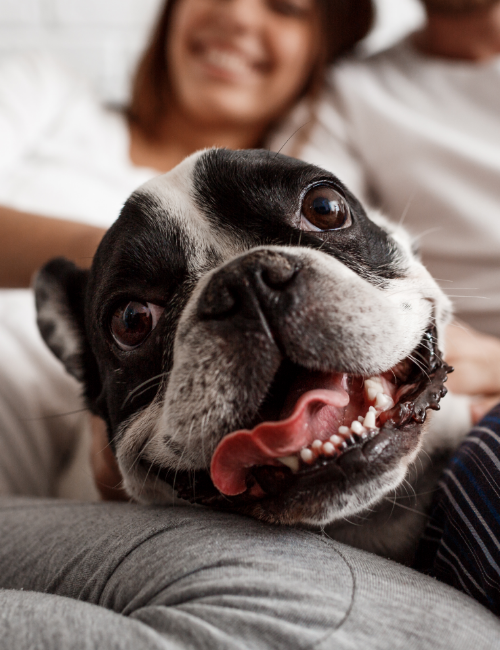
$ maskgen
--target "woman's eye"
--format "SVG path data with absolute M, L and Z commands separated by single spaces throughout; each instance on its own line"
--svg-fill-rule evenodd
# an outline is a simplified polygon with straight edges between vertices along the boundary
M 302 230 L 311 231 L 327 231 L 336 230 L 349 227 L 352 222 L 350 210 L 347 201 L 341 194 L 330 187 L 326 186 L 317 186 L 308 191 L 303 200 L 301 211 L 301 222 L 300 226 Z
M 121 349 L 126 350 L 131 350 L 139 346 L 156 326 L 160 316 L 164 309 L 157 305 L 150 303 L 146 303 L 135 301 L 128 301 L 119 306 L 115 311 L 111 319 L 110 327 L 113 338 Z
M 308 15 L 312 8 L 310 0 L 271 0 L 270 4 L 274 11 L 285 16 L 292 17 L 302 17 Z

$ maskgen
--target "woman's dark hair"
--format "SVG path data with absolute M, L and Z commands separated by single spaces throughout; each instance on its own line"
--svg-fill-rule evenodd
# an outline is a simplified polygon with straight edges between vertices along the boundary
M 128 110 L 129 119 L 138 125 L 143 134 L 152 138 L 156 137 L 169 102 L 169 88 L 166 51 L 166 44 L 173 8 L 178 0 L 167 0 L 155 26 L 151 39 L 138 65 L 133 83 L 131 100 Z M 350 51 L 369 31 L 373 23 L 374 11 L 372 0 L 316 0 L 319 17 L 317 24 L 321 39 L 318 56 L 311 75 L 300 96 L 309 96 L 314 99 L 323 85 L 326 68 L 340 56 Z

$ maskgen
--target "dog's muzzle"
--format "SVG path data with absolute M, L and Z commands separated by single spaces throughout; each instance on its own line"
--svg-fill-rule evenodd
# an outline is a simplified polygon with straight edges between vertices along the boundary
M 318 341 L 320 348 L 326 346 L 320 324 L 313 314 L 308 322 L 308 309 L 319 300 L 309 300 L 316 274 L 295 254 L 270 250 L 257 250 L 229 263 L 214 273 L 199 296 L 196 309 L 196 319 L 210 327 L 211 336 L 223 341 L 221 353 L 227 357 L 233 335 L 239 336 L 235 351 L 255 331 L 264 332 L 270 346 L 278 350 L 282 359 L 258 411 L 246 427 L 225 435 L 217 446 L 211 460 L 210 473 L 173 471 L 158 467 L 150 468 L 152 473 L 173 484 L 178 495 L 191 501 L 231 508 L 247 503 L 301 490 L 309 490 L 321 483 L 334 484 L 339 492 L 345 490 L 345 484 L 364 480 L 396 465 L 401 457 L 413 453 L 428 409 L 438 409 L 440 400 L 446 393 L 444 383 L 451 368 L 444 363 L 438 351 L 435 329 L 430 327 L 412 354 L 386 372 L 372 376 L 348 370 L 344 347 L 349 348 L 348 328 L 342 327 L 345 345 L 338 345 L 336 362 L 329 362 L 335 371 L 318 370 L 308 365 L 308 355 Z M 294 332 L 294 320 L 302 322 Z M 263 353 L 256 349 L 256 357 Z

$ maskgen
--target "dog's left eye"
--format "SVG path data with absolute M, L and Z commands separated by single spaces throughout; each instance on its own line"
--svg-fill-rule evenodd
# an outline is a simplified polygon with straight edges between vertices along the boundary
M 302 230 L 319 232 L 336 230 L 350 226 L 352 222 L 350 210 L 346 200 L 341 194 L 329 186 L 324 185 L 313 188 L 307 192 L 302 202 L 300 226 Z
M 144 303 L 136 301 L 129 301 L 119 306 L 115 311 L 111 319 L 110 327 L 113 338 L 121 349 L 126 350 L 131 350 L 139 346 L 156 326 L 160 316 L 164 309 L 157 305 L 150 303 Z

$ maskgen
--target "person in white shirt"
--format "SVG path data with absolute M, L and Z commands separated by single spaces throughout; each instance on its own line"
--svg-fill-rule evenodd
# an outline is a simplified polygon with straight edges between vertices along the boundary
M 363 60 L 348 60 L 332 69 L 329 88 L 317 111 L 317 122 L 301 156 L 333 171 L 358 195 L 407 227 L 414 234 L 424 262 L 446 292 L 453 298 L 457 319 L 476 329 L 450 328 L 448 335 L 448 359 L 458 370 L 450 376 L 449 387 L 456 392 L 473 395 L 472 416 L 475 421 L 500 397 L 500 182 L 500 0 L 422 0 L 428 18 L 422 29 L 389 49 Z
M 60 254 L 87 266 L 105 229 L 114 221 L 128 195 L 149 177 L 169 170 L 197 149 L 217 145 L 235 149 L 266 145 L 276 150 L 284 141 L 271 139 L 276 125 L 298 101 L 313 104 L 323 84 L 326 67 L 367 33 L 373 16 L 370 0 L 339 1 L 317 0 L 172 0 L 165 3 L 150 44 L 138 67 L 130 105 L 122 112 L 110 111 L 99 103 L 85 86 L 44 55 L 0 61 L 0 286 L 27 286 L 34 271 L 48 259 Z M 88 422 L 79 395 L 79 388 L 46 349 L 37 332 L 31 295 L 26 292 L 0 292 L 0 494 L 64 495 L 82 496 L 93 491 L 90 472 L 76 481 L 74 476 L 64 476 L 64 470 L 75 451 L 75 441 Z

